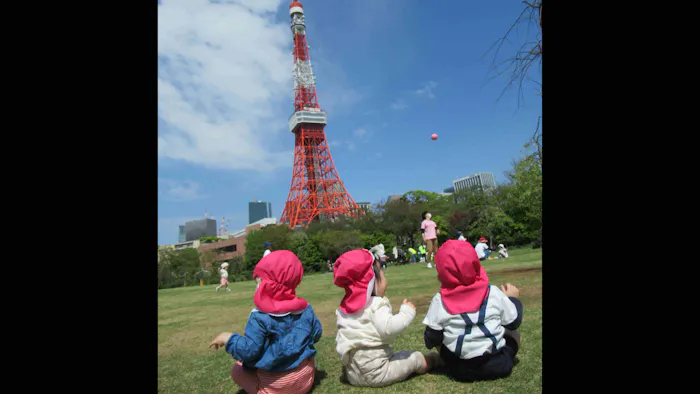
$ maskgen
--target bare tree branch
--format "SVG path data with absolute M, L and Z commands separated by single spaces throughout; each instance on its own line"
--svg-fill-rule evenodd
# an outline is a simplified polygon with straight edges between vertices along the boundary
M 518 106 L 520 106 L 523 95 L 522 87 L 525 81 L 531 80 L 528 76 L 531 68 L 536 62 L 541 64 L 542 52 L 542 0 L 532 1 L 521 1 L 525 6 L 517 18 L 511 25 L 503 37 L 499 38 L 489 49 L 485 55 L 491 52 L 494 53 L 492 66 L 490 71 L 493 75 L 488 81 L 509 74 L 506 85 L 498 98 L 499 101 L 506 91 L 516 85 L 518 89 Z M 519 49 L 514 56 L 508 58 L 500 62 L 498 60 L 501 50 L 505 42 L 510 42 L 509 38 L 513 32 L 522 23 L 527 24 L 527 31 L 525 43 Z M 530 28 L 533 24 L 538 27 L 538 31 L 535 36 L 535 40 L 530 40 Z M 539 82 L 532 80 L 540 85 Z M 540 96 L 542 91 L 540 87 Z

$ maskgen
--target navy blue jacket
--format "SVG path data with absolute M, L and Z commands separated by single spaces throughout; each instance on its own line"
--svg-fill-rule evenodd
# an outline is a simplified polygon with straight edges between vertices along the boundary
M 272 372 L 280 372 L 293 369 L 306 359 L 315 355 L 316 351 L 314 344 L 318 342 L 322 334 L 322 327 L 311 306 L 310 304 L 301 314 L 289 314 L 285 316 L 273 316 L 254 309 L 251 313 L 245 329 L 245 336 L 235 333 L 230 337 L 226 344 L 226 351 L 248 368 L 257 368 Z

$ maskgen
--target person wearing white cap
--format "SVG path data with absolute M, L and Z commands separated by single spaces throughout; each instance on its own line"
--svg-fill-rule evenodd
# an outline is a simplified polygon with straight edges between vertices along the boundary
M 504 245 L 503 244 L 499 244 L 498 247 L 499 248 L 498 250 L 499 258 L 507 258 L 508 256 L 508 252 Z
M 369 250 L 372 254 L 375 260 L 380 262 L 380 266 L 382 270 L 386 270 L 387 266 L 386 260 L 388 259 L 388 256 L 386 256 L 384 246 L 383 244 L 378 244 L 373 247 Z
M 229 265 L 228 263 L 223 263 L 221 266 L 220 273 L 221 277 L 220 281 L 220 285 L 216 287 L 216 291 L 218 292 L 220 288 L 225 286 L 227 290 L 227 291 L 231 291 L 228 285 L 229 285 L 228 280 L 228 273 L 226 269 Z

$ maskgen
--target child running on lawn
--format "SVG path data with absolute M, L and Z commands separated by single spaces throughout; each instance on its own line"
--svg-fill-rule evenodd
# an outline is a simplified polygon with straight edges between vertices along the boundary
M 229 265 L 228 263 L 224 263 L 221 265 L 220 272 L 220 285 L 216 287 L 216 291 L 218 292 L 220 288 L 225 287 L 226 287 L 227 291 L 231 291 L 229 287 L 228 277 L 228 273 L 226 269 Z

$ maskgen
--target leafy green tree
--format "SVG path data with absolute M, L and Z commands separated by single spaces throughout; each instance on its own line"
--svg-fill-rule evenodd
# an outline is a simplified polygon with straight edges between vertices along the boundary
M 406 199 L 387 202 L 381 211 L 383 216 L 383 230 L 394 235 L 396 239 L 397 244 L 403 246 L 416 246 L 416 238 L 419 233 L 421 220 L 421 214 L 425 207 L 425 203 L 421 202 L 413 203 L 409 203 Z
M 422 206 L 425 210 L 430 212 L 433 216 L 442 216 L 451 214 L 452 204 L 452 200 L 449 196 L 445 196 L 434 192 L 419 190 L 414 190 L 408 192 L 403 195 L 403 198 L 410 204 L 418 206 Z
M 313 237 L 314 241 L 317 244 L 323 258 L 334 261 L 342 254 L 350 250 L 357 249 L 362 247 L 362 242 L 359 231 L 355 230 L 344 231 L 340 230 L 328 230 L 330 231 L 316 233 Z
M 396 238 L 392 234 L 379 231 L 374 231 L 370 233 L 364 233 L 360 232 L 360 238 L 362 243 L 361 247 L 365 249 L 369 249 L 378 244 L 383 244 L 387 253 L 396 245 Z
M 179 250 L 164 248 L 159 251 L 159 256 L 158 267 L 159 265 L 158 284 L 159 288 L 166 288 L 183 286 L 189 277 L 187 284 L 194 284 L 194 279 L 197 272 L 201 270 L 200 263 L 200 257 L 199 253 L 196 249 L 190 248 Z
M 246 270 L 252 271 L 257 263 L 263 256 L 265 242 L 271 242 L 272 250 L 290 250 L 291 246 L 290 238 L 290 230 L 287 226 L 281 225 L 268 225 L 259 230 L 255 230 L 248 233 L 245 244 L 245 253 L 244 258 Z
M 323 256 L 318 246 L 313 237 L 310 237 L 302 231 L 294 231 L 291 235 L 291 249 L 301 261 L 304 268 L 305 272 L 316 272 L 322 270 L 325 265 Z
M 519 226 L 521 233 L 519 238 L 531 240 L 535 246 L 541 246 L 542 218 L 542 182 L 541 159 L 541 146 L 538 152 L 527 155 L 515 163 L 513 169 L 506 174 L 510 184 L 503 191 L 504 209 Z
M 437 215 L 438 216 L 433 216 L 431 220 L 432 220 L 436 223 L 437 227 L 440 231 L 440 234 L 437 235 L 439 244 L 441 244 L 448 240 L 448 239 L 453 238 L 451 235 L 453 232 L 449 225 L 449 221 L 441 216 Z

